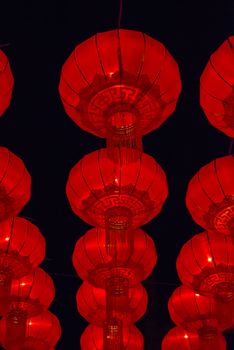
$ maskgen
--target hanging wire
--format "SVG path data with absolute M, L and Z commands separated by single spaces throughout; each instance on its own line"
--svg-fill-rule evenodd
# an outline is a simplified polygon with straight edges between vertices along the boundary
M 119 9 L 118 24 L 118 30 L 121 26 L 122 17 L 123 9 L 123 0 L 120 0 L 119 5 Z
M 0 44 L 0 48 L 2 48 L 12 45 L 9 43 L 2 43 L 4 44 Z
M 228 154 L 231 155 L 233 151 L 233 147 L 234 139 L 233 137 L 230 142 L 229 149 L 229 150 Z

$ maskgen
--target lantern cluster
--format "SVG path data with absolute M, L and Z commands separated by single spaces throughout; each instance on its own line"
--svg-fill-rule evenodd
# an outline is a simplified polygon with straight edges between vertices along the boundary
M 176 344 L 181 349 L 205 350 L 210 349 L 219 350 L 226 349 L 226 344 L 222 332 L 234 325 L 234 181 L 234 161 L 233 154 L 214 160 L 200 169 L 191 180 L 188 186 L 186 198 L 186 205 L 194 221 L 206 230 L 194 236 L 182 247 L 177 260 L 177 272 L 183 285 L 177 288 L 169 299 L 168 307 L 171 318 L 177 327 L 171 330 L 165 337 L 162 344 L 162 350 L 173 350 Z M 229 37 L 211 57 L 201 77 L 200 86 L 200 99 L 201 105 L 209 120 L 214 126 L 230 136 L 234 136 L 233 80 L 234 76 L 233 66 L 234 62 L 233 37 Z
M 45 254 L 45 240 L 38 228 L 29 221 L 18 216 L 18 215 L 30 198 L 31 192 L 31 177 L 21 159 L 4 147 L 0 147 L 0 314 L 1 318 L 0 325 L 0 343 L 7 350 L 52 350 L 59 338 L 61 333 L 60 325 L 57 317 L 47 310 L 53 299 L 55 291 L 53 282 L 49 275 L 38 266 L 44 258 Z M 0 87 L 0 101 L 1 111 L 5 110 L 10 101 L 11 89 L 13 80 L 8 61 L 5 55 L 0 52 L 0 77 L 2 84 Z
M 63 66 L 59 87 L 60 94 L 66 113 L 84 130 L 106 139 L 106 148 L 91 153 L 82 158 L 73 168 L 69 175 L 66 191 L 71 207 L 75 214 L 94 227 L 77 241 L 73 255 L 73 263 L 79 277 L 84 281 L 77 293 L 77 307 L 82 316 L 91 323 L 81 336 L 81 350 L 87 350 L 142 350 L 144 346 L 141 332 L 133 325 L 144 313 L 147 306 L 147 294 L 141 282 L 148 277 L 157 261 L 156 249 L 153 240 L 139 227 L 148 222 L 160 212 L 167 196 L 168 191 L 165 173 L 156 161 L 142 151 L 142 136 L 159 127 L 174 110 L 181 90 L 181 84 L 177 64 L 164 46 L 159 42 L 140 32 L 120 29 L 97 34 L 76 47 Z
M 234 255 L 233 216 L 232 212 L 234 193 L 234 159 L 231 155 L 216 159 L 203 167 L 198 172 L 190 181 L 186 197 L 186 204 L 194 220 L 207 230 L 194 236 L 182 247 L 177 260 L 177 269 L 179 277 L 183 285 L 176 289 L 169 300 L 168 307 L 171 318 L 175 324 L 181 328 L 170 331 L 164 339 L 162 346 L 163 350 L 173 349 L 171 343 L 175 338 L 182 349 L 215 349 L 220 350 L 226 348 L 221 332 L 234 326 Z M 197 345 L 192 347 L 194 341 Z

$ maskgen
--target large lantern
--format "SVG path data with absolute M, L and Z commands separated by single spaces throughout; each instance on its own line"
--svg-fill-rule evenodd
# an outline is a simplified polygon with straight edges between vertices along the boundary
M 108 138 L 108 145 L 141 148 L 141 136 L 159 127 L 174 110 L 181 90 L 181 83 L 177 64 L 170 54 L 162 44 L 141 32 L 120 29 L 97 34 L 76 47 L 63 66 L 59 88 L 60 95 L 66 112 L 82 129 L 101 137 Z
M 3 114 L 10 104 L 14 81 L 9 62 L 7 56 L 2 52 L 4 51 L 0 50 L 0 117 Z
M 45 240 L 38 228 L 27 220 L 18 217 L 14 217 L 0 223 L 0 315 L 4 314 L 8 305 L 12 280 L 18 278 L 22 277 L 28 274 L 32 268 L 34 268 L 41 263 L 45 255 Z
M 61 335 L 61 327 L 58 318 L 53 314 L 49 311 L 45 311 L 38 316 L 27 319 L 26 324 L 26 328 L 23 343 L 20 345 L 15 344 L 15 349 L 20 350 L 22 349 L 27 350 L 52 350 L 52 347 L 54 347 L 58 341 Z M 0 322 L 1 344 L 8 349 L 6 341 L 6 329 L 7 321 L 4 317 Z
M 81 337 L 80 342 L 81 346 L 81 350 L 105 350 L 104 346 L 105 338 L 103 332 L 103 328 L 90 325 L 86 328 Z M 123 327 L 123 345 L 122 350 L 144 350 L 144 342 L 143 337 L 140 331 L 134 326 L 128 327 Z M 108 343 L 106 349 L 115 349 L 116 343 L 115 335 L 116 335 L 115 329 L 109 329 L 108 338 Z
M 196 235 L 186 243 L 182 248 L 177 259 L 177 272 L 182 283 L 193 289 L 200 294 L 209 296 L 213 296 L 220 301 L 231 301 L 234 297 L 234 245 L 231 237 L 212 232 L 204 232 Z
M 217 335 L 214 339 L 204 339 L 199 336 L 197 332 L 190 332 L 180 327 L 174 327 L 167 333 L 163 340 L 161 349 L 164 350 L 202 350 L 226 350 L 226 341 L 224 337 L 221 333 Z
M 126 250 L 121 245 L 117 246 L 116 254 L 111 255 L 106 244 L 106 230 L 102 229 L 93 228 L 78 240 L 73 253 L 73 264 L 77 272 L 81 279 L 86 280 L 93 285 L 99 288 L 106 288 L 107 284 L 107 280 L 112 280 L 115 286 L 116 278 L 123 283 L 125 281 L 128 286 L 133 286 L 147 278 L 156 264 L 157 256 L 155 246 L 153 240 L 142 230 L 138 229 L 132 232 L 132 248 Z
M 11 288 L 10 299 L 10 303 L 6 317 L 6 332 L 5 339 L 6 347 L 11 348 L 23 343 L 26 331 L 27 321 L 28 318 L 39 314 L 49 307 L 55 295 L 54 285 L 52 279 L 40 268 L 36 268 L 32 273 L 17 280 L 13 280 Z
M 212 125 L 220 130 L 230 137 L 234 138 L 234 36 L 230 36 L 211 56 L 202 74 L 200 81 L 200 103 L 208 119 Z
M 94 226 L 108 227 L 113 229 L 137 227 L 146 223 L 159 213 L 166 199 L 168 191 L 165 173 L 155 160 L 151 157 L 143 153 L 139 159 L 128 164 L 122 163 L 122 158 L 127 150 L 120 148 L 117 161 L 113 161 L 108 157 L 106 149 L 102 149 L 91 153 L 82 158 L 73 168 L 70 173 L 66 190 L 69 201 L 74 212 L 85 221 Z
M 189 184 L 186 199 L 186 204 L 194 220 L 200 225 L 206 229 L 211 230 L 216 230 L 224 234 L 234 234 L 234 157 L 230 155 L 215 160 L 209 163 L 200 169 L 191 180 Z
M 100 327 L 103 326 L 104 322 L 107 317 L 106 306 L 106 290 L 104 289 L 94 287 L 85 281 L 78 290 L 76 298 L 77 302 L 77 307 L 79 312 L 88 322 Z M 122 320 L 125 324 L 130 323 L 134 323 L 143 316 L 146 310 L 148 298 L 147 293 L 142 284 L 139 284 L 134 287 L 128 289 L 128 302 L 126 306 L 125 300 L 125 296 L 120 292 L 115 298 L 115 303 L 113 306 L 113 317 Z
M 15 155 L 6 148 L 0 146 L 0 222 L 19 213 L 28 201 L 30 197 L 31 193 L 31 178 L 22 160 Z
M 200 336 L 204 338 L 214 338 L 219 332 L 232 327 L 234 320 L 234 303 L 219 303 L 212 297 L 209 298 L 197 293 L 185 286 L 180 286 L 174 291 L 169 300 L 168 305 L 168 309 L 172 320 L 176 325 L 180 326 L 189 331 L 197 331 Z

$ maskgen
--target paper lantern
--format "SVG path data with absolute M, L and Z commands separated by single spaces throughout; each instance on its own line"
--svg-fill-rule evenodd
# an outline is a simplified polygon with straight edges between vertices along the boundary
M 94 287 L 85 281 L 78 290 L 76 297 L 78 311 L 88 322 L 100 327 L 102 326 L 107 317 L 106 306 L 106 290 L 104 289 Z M 134 287 L 128 288 L 127 303 L 125 295 L 119 291 L 115 297 L 115 302 L 113 316 L 114 317 L 124 321 L 125 324 L 130 323 L 135 323 L 138 319 L 142 317 L 146 311 L 148 299 L 147 293 L 145 289 L 142 285 L 143 284 L 139 284 Z
M 1 117 L 10 104 L 14 81 L 10 66 L 7 56 L 4 54 L 2 50 L 0 50 L 0 115 Z
M 61 335 L 61 327 L 58 318 L 53 314 L 49 311 L 46 311 L 38 316 L 27 319 L 26 324 L 26 329 L 24 337 L 23 344 L 18 346 L 17 344 L 14 345 L 15 349 L 32 350 L 52 350 L 52 347 L 54 347 L 58 341 Z M 0 323 L 1 344 L 5 347 L 6 346 L 5 342 L 6 328 L 7 321 L 6 318 L 3 318 Z
M 114 162 L 108 157 L 106 149 L 102 149 L 91 153 L 82 158 L 73 168 L 70 173 L 66 188 L 67 196 L 73 211 L 81 218 L 88 223 L 93 226 L 109 227 L 114 229 L 138 227 L 148 222 L 160 212 L 165 201 L 168 193 L 167 183 L 165 174 L 156 161 L 151 157 L 143 153 L 137 161 L 126 164 L 122 162 L 122 158 L 128 150 L 124 149 L 119 150 L 118 162 Z
M 27 275 L 30 271 L 41 263 L 45 255 L 45 240 L 38 228 L 27 220 L 18 217 L 14 217 L 0 223 L 0 316 L 5 313 L 9 303 L 10 292 L 12 280 Z
M 233 300 L 234 296 L 234 245 L 231 237 L 212 232 L 203 232 L 196 235 L 191 239 L 185 243 L 180 252 L 176 263 L 178 275 L 182 283 L 193 289 L 198 293 L 203 295 L 212 296 L 222 301 L 228 301 Z
M 196 332 L 192 333 L 185 330 L 179 327 L 175 327 L 169 331 L 166 335 L 163 340 L 161 350 L 173 350 L 177 349 L 182 350 L 226 350 L 226 341 L 224 337 L 221 333 L 217 335 L 214 339 L 202 339 Z
M 103 341 L 104 336 L 103 335 L 103 328 L 90 325 L 85 330 L 81 336 L 80 342 L 81 350 L 104 350 Z M 124 327 L 123 332 L 123 350 L 144 350 L 144 342 L 143 337 L 139 330 L 134 326 Z M 110 342 L 115 339 L 115 329 L 110 330 L 109 338 Z M 111 347 L 108 347 L 108 350 L 111 349 Z M 114 350 L 114 344 L 112 348 L 113 348 Z
M 159 42 L 145 34 L 137 31 L 120 29 L 97 34 L 76 47 L 63 66 L 59 87 L 60 94 L 66 113 L 83 129 L 98 136 L 107 138 L 110 145 L 127 146 L 141 148 L 141 136 L 159 127 L 174 110 L 181 90 L 181 82 L 177 64 L 166 48 Z
M 186 205 L 192 216 L 195 221 L 204 228 L 210 230 L 216 230 L 224 234 L 233 234 L 234 230 L 234 180 L 233 182 L 234 174 L 234 157 L 231 155 L 216 159 L 203 167 L 194 175 L 189 184 L 186 199 Z
M 15 155 L 6 148 L 0 146 L 0 221 L 3 221 L 10 217 L 15 215 L 19 213 L 28 201 L 30 197 L 31 193 L 31 179 L 29 174 L 22 160 Z
M 200 336 L 206 338 L 214 338 L 219 332 L 232 327 L 234 320 L 234 303 L 218 303 L 213 297 L 209 298 L 197 293 L 185 286 L 180 286 L 174 291 L 169 300 L 168 304 L 168 308 L 171 319 L 176 325 L 180 326 L 189 331 L 197 331 Z
M 15 349 L 15 347 L 23 344 L 26 332 L 27 320 L 30 317 L 38 315 L 47 308 L 48 308 L 52 301 L 55 293 L 53 281 L 41 268 L 36 268 L 32 273 L 17 280 L 13 280 L 11 288 L 10 301 L 10 305 L 6 317 L 6 327 L 5 340 L 6 348 Z
M 234 138 L 234 63 L 234 36 L 230 36 L 211 56 L 201 76 L 200 83 L 200 103 L 210 123 L 215 127 L 230 137 Z
M 135 285 L 148 277 L 155 265 L 157 260 L 157 254 L 153 240 L 142 230 L 138 229 L 134 231 L 132 236 L 133 242 L 132 248 L 127 255 L 121 249 L 121 244 L 116 250 L 116 256 L 114 257 L 109 254 L 106 245 L 106 231 L 102 229 L 93 228 L 77 241 L 73 255 L 73 264 L 77 272 L 81 279 L 86 280 L 93 285 L 99 288 L 106 288 L 107 280 L 114 279 L 118 277 L 122 282 L 127 281 L 129 287 Z

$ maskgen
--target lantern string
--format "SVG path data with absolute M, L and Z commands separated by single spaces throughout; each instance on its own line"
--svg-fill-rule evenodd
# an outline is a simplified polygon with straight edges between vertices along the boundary
M 233 148 L 234 138 L 232 138 L 230 142 L 229 150 L 228 154 L 231 155 L 233 150 Z
M 0 48 L 6 47 L 12 45 L 9 43 L 2 43 L 4 44 L 0 44 Z
M 123 0 L 120 0 L 119 6 L 119 10 L 118 23 L 118 30 L 121 26 L 122 17 L 123 9 Z

